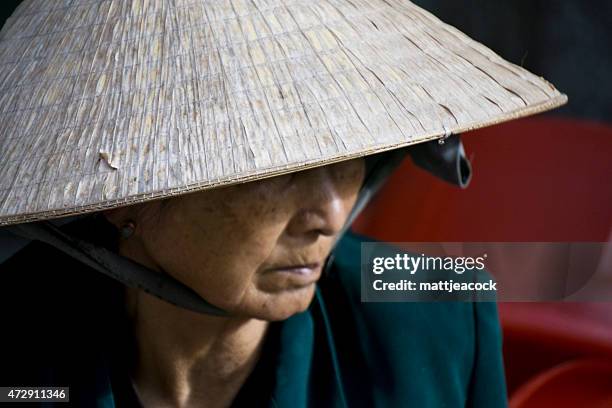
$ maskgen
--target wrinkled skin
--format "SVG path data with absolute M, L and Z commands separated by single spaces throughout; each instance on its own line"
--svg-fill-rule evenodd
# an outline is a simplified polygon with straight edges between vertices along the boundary
M 313 297 L 316 282 L 334 241 L 352 209 L 363 181 L 365 168 L 363 159 L 356 159 L 313 169 L 242 184 L 174 197 L 165 201 L 159 201 L 106 211 L 107 218 L 119 228 L 128 221 L 133 221 L 136 227 L 134 234 L 120 243 L 120 253 L 151 268 L 168 273 L 194 290 L 207 301 L 229 312 L 234 316 L 250 317 L 269 321 L 284 319 L 307 308 Z M 270 270 L 297 265 L 306 269 L 286 271 Z

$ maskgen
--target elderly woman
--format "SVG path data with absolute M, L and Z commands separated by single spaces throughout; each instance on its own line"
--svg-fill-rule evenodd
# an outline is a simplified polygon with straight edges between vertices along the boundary
M 3 385 L 70 387 L 70 400 L 79 406 L 210 407 L 244 406 L 315 407 L 497 407 L 506 405 L 499 330 L 494 303 L 361 303 L 359 291 L 360 244 L 364 239 L 347 232 L 350 223 L 405 154 L 438 175 L 465 185 L 463 149 L 454 134 L 562 105 L 566 98 L 547 82 L 506 61 L 409 2 L 369 0 L 267 2 L 217 1 L 98 1 L 78 2 L 23 2 L 0 32 L 0 223 L 28 245 L 1 265 L 5 342 L 0 378 Z

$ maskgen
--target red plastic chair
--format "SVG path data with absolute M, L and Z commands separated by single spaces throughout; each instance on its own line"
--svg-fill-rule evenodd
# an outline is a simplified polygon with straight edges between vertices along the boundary
M 545 407 L 566 408 L 612 408 L 612 362 L 592 360 L 576 360 L 563 363 L 539 374 L 519 388 L 510 400 L 509 408 L 541 408 Z

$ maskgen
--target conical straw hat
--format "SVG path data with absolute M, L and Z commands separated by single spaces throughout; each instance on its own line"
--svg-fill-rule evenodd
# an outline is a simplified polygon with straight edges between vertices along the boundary
M 566 97 L 546 81 L 509 62 L 406 0 L 299 0 L 288 1 L 200 0 L 119 0 L 55 1 L 24 1 L 0 31 L 0 225 L 77 214 L 276 175 L 405 146 L 547 110 L 565 103 Z

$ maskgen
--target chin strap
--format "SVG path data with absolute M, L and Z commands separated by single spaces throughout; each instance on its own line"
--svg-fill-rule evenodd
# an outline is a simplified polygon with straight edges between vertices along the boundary
M 28 239 L 37 240 L 50 245 L 92 268 L 132 288 L 140 289 L 172 304 L 196 312 L 220 316 L 228 315 L 225 311 L 210 304 L 203 299 L 190 288 L 168 275 L 150 269 L 102 247 L 94 245 L 68 235 L 49 222 L 37 222 L 16 225 L 7 228 L 13 233 Z

